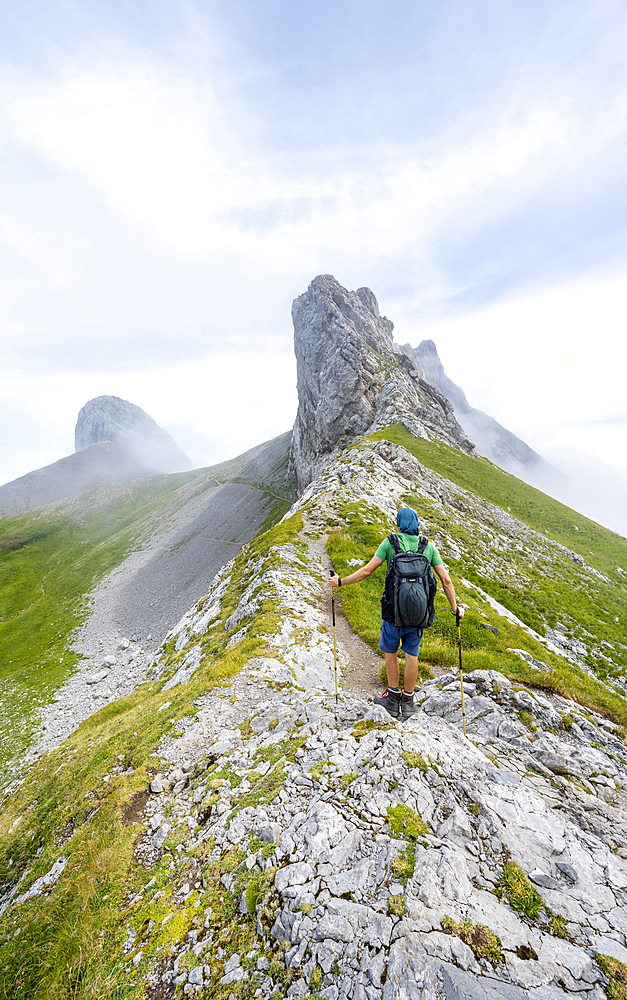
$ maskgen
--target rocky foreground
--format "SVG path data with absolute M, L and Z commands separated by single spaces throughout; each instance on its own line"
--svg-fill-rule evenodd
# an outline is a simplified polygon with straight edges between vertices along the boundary
M 515 686 L 500 672 L 479 669 L 465 676 L 466 738 L 463 734 L 459 677 L 451 673 L 425 682 L 416 694 L 420 709 L 405 725 L 341 690 L 337 706 L 333 694 L 333 654 L 319 587 L 328 573 L 320 535 L 352 495 L 392 516 L 413 477 L 425 489 L 442 490 L 440 480 L 418 468 L 407 453 L 384 444 L 365 444 L 325 471 L 292 509 L 305 520 L 297 542 L 283 543 L 258 560 L 245 556 L 237 603 L 227 618 L 222 605 L 236 570 L 231 562 L 218 573 L 210 592 L 172 631 L 151 673 L 161 682 L 157 712 L 168 716 L 172 698 L 201 668 L 203 638 L 224 627 L 231 648 L 247 640 L 269 594 L 278 619 L 266 646 L 275 653 L 250 659 L 233 681 L 196 699 L 195 714 L 176 720 L 179 736 L 164 736 L 155 752 L 149 790 L 136 794 L 122 820 L 135 825 L 134 859 L 145 871 L 140 890 L 127 902 L 126 975 L 155 1000 L 203 991 L 214 997 L 317 996 L 361 1000 L 491 998 L 553 1000 L 575 992 L 600 1000 L 609 984 L 606 974 L 627 965 L 627 797 L 627 750 L 619 727 L 591 712 L 575 711 L 573 702 Z M 48 892 L 63 873 L 64 857 L 28 893 Z M 530 530 L 499 513 L 505 546 L 511 521 L 513 543 Z M 485 534 L 491 507 L 481 505 L 486 560 L 494 558 L 495 545 Z M 111 781 L 128 766 L 123 761 L 103 778 Z M 2 905 L 20 902 L 18 884 Z M 460 503 L 476 503 L 460 490 Z
M 426 681 L 416 694 L 420 710 L 405 725 L 342 689 L 341 669 L 351 650 L 339 648 L 340 698 L 334 700 L 334 661 L 328 619 L 326 540 L 359 504 L 360 524 L 390 523 L 407 496 L 416 496 L 427 512 L 422 521 L 445 557 L 458 561 L 467 547 L 485 579 L 523 579 L 539 557 L 549 580 L 576 568 L 579 580 L 596 584 L 602 576 L 579 558 L 500 509 L 424 468 L 404 448 L 382 441 L 360 443 L 328 465 L 277 526 L 220 569 L 208 593 L 172 629 L 150 667 L 146 696 L 151 712 L 173 725 L 138 765 L 142 787 L 122 802 L 119 825 L 130 848 L 124 893 L 107 946 L 127 995 L 159 1000 L 200 992 L 220 1000 L 248 997 L 322 996 L 331 1000 L 450 1000 L 454 998 L 554 1000 L 572 994 L 616 998 L 627 970 L 627 797 L 627 752 L 623 730 L 593 712 L 576 710 L 574 702 L 515 686 L 495 669 L 465 674 L 465 738 L 459 677 L 451 673 Z M 0 904 L 0 914 L 39 895 L 61 893 L 72 867 L 72 827 L 55 844 L 46 873 L 29 883 L 30 868 L 14 880 Z M 541 679 L 556 668 L 557 632 L 542 637 L 481 593 L 516 639 L 508 654 L 532 658 Z M 108 788 L 136 775 L 123 752 L 87 788 L 81 832 L 97 817 Z M 221 675 L 222 687 L 201 684 L 204 674 L 240 650 L 241 673 Z M 570 664 L 582 654 L 574 626 L 560 641 Z M 28 825 L 29 802 L 8 831 Z M 454 509 L 450 530 L 438 526 L 439 515 Z M 119 655 L 130 672 L 133 642 Z M 90 676 L 92 689 L 111 684 L 108 677 Z M 181 691 L 198 691 L 179 712 Z M 493 631 L 478 601 L 473 613 Z M 12 941 L 22 932 L 15 918 L 11 926 Z
M 600 953 L 627 963 L 626 932 L 627 842 L 624 745 L 605 720 L 564 711 L 569 703 L 514 689 L 503 674 L 479 670 L 465 677 L 467 736 L 462 735 L 460 682 L 453 674 L 424 683 L 417 694 L 421 709 L 405 725 L 358 700 L 278 690 L 259 679 L 270 665 L 260 661 L 224 691 L 203 698 L 197 715 L 184 721 L 185 734 L 160 748 L 160 758 L 170 764 L 153 778 L 143 817 L 148 829 L 136 850 L 149 867 L 175 837 L 179 889 L 165 914 L 159 892 L 134 901 L 152 912 L 149 933 L 188 906 L 199 914 L 185 940 L 162 958 L 130 931 L 127 946 L 130 969 L 144 970 L 150 996 L 166 996 L 176 986 L 186 993 L 246 981 L 252 996 L 319 994 L 328 998 L 535 998 L 549 1000 L 573 993 L 602 998 L 607 981 L 596 957 Z M 203 843 L 212 846 L 205 863 L 214 867 L 227 858 L 218 898 L 195 860 Z M 244 954 L 228 947 L 238 921 L 247 922 L 255 916 L 254 942 Z M 220 932 L 220 905 L 232 895 L 237 906 L 230 933 Z M 523 712 L 534 734 L 519 721 Z

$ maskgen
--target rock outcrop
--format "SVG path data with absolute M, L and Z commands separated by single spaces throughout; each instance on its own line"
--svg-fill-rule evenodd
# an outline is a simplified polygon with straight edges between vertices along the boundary
M 293 689 L 279 692 L 251 683 L 258 673 L 252 663 L 250 676 L 237 678 L 229 689 L 203 698 L 181 737 L 160 747 L 161 771 L 152 779 L 138 856 L 149 870 L 178 836 L 181 871 L 174 876 L 187 905 L 200 915 L 195 927 L 162 964 L 147 956 L 154 947 L 133 938 L 135 922 L 128 925 L 128 959 L 138 955 L 152 988 L 228 985 L 246 979 L 254 996 L 349 998 L 353 1000 L 562 1000 L 571 995 L 603 1000 L 605 977 L 598 953 L 627 962 L 625 907 L 627 864 L 621 855 L 627 831 L 623 794 L 617 791 L 627 772 L 619 757 L 621 741 L 599 716 L 594 720 L 600 731 L 551 736 L 568 706 L 512 687 L 498 672 L 478 670 L 465 677 L 469 740 L 462 735 L 459 680 L 453 673 L 426 682 L 415 695 L 422 708 L 409 723 L 394 723 L 384 710 L 345 695 L 337 707 L 331 697 Z M 248 953 L 215 947 L 221 929 L 215 910 L 213 883 L 219 876 L 242 920 L 255 921 L 255 940 Z M 543 734 L 534 744 L 518 719 L 521 705 Z M 210 845 L 202 881 L 197 866 L 205 845 Z M 243 717 L 251 728 L 242 735 Z
M 141 467 L 166 474 L 192 469 L 190 459 L 181 452 L 169 434 L 156 424 L 154 420 L 138 406 L 118 397 L 105 395 L 90 399 L 79 412 L 75 432 L 75 451 L 79 452 L 91 446 L 107 440 L 119 440 Z
M 421 377 L 412 361 L 394 347 L 391 321 L 380 315 L 377 299 L 369 288 L 349 292 L 331 275 L 321 275 L 314 279 L 306 292 L 294 301 L 292 311 L 297 369 L 299 405 L 293 432 L 293 452 L 298 489 L 302 491 L 337 450 L 361 436 L 396 422 L 402 423 L 416 436 L 442 440 L 471 454 L 475 448 L 455 418 L 452 403 L 435 388 Z
M 192 469 L 192 463 L 178 448 L 170 436 L 163 430 L 140 408 L 124 400 L 111 396 L 102 396 L 88 401 L 79 413 L 75 431 L 75 453 L 47 466 L 0 486 L 0 516 L 9 516 L 73 496 L 101 485 L 159 473 L 171 473 Z
M 522 478 L 545 481 L 549 477 L 556 478 L 558 474 L 543 458 L 523 441 L 487 414 L 469 404 L 463 391 L 446 375 L 437 352 L 436 346 L 432 340 L 424 340 L 415 349 L 408 344 L 401 346 L 402 352 L 413 361 L 420 375 L 446 397 L 454 407 L 455 416 L 465 431 L 472 439 L 478 452 L 509 472 Z

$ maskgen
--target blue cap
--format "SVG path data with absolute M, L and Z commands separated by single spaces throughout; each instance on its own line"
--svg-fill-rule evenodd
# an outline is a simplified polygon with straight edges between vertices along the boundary
M 419 520 L 415 511 L 410 508 L 402 508 L 397 515 L 396 522 L 400 532 L 412 535 L 418 535 L 419 531 Z

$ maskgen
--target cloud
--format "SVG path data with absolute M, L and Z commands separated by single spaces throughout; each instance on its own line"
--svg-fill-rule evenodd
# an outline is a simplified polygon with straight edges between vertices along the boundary
M 147 5 L 103 16 L 66 9 L 47 24 L 27 71 L 7 54 L 0 93 L 7 164 L 0 166 L 7 198 L 0 231 L 0 264 L 9 278 L 0 294 L 3 362 L 0 389 L 15 374 L 22 389 L 6 397 L 27 427 L 45 410 L 61 441 L 69 439 L 76 411 L 88 397 L 108 391 L 136 401 L 176 435 L 166 401 L 177 399 L 177 424 L 195 445 L 177 442 L 205 462 L 227 445 L 237 452 L 250 445 L 250 427 L 274 433 L 292 423 L 296 398 L 284 389 L 291 360 L 290 300 L 319 272 L 332 272 L 348 287 L 370 284 L 403 341 L 434 337 L 448 371 L 474 402 L 523 435 L 540 435 L 552 422 L 619 415 L 623 394 L 617 351 L 625 280 L 623 187 L 627 83 L 622 65 L 627 19 L 616 4 L 557 4 L 547 8 L 449 2 L 432 12 L 401 1 L 393 18 L 382 19 L 381 3 L 273 7 L 272 17 L 259 5 Z M 228 438 L 208 430 L 221 415 L 223 374 L 231 365 L 230 342 L 250 379 Z M 34 437 L 22 435 L 24 471 L 42 462 Z M 14 474 L 14 461 L 0 457 L 0 478 Z M 217 410 L 198 401 L 214 391 Z M 251 373 L 263 372 L 263 393 Z
M 6 89 L 4 107 L 16 139 L 67 174 L 68 183 L 85 184 L 112 209 L 123 239 L 140 242 L 144 252 L 182 257 L 187 263 L 207 255 L 241 253 L 250 261 L 260 255 L 284 266 L 295 245 L 304 260 L 326 254 L 343 254 L 350 263 L 372 254 L 397 259 L 406 253 L 424 259 L 442 231 L 456 227 L 460 236 L 512 215 L 548 183 L 559 177 L 563 187 L 572 184 L 573 162 L 580 171 L 625 132 L 625 88 L 591 116 L 589 108 L 556 96 L 532 94 L 504 101 L 496 114 L 469 133 L 464 119 L 426 144 L 413 135 L 389 147 L 376 144 L 356 165 L 354 151 L 344 146 L 281 151 L 261 145 L 245 108 L 235 120 L 223 111 L 206 80 L 157 62 L 119 63 L 104 59 L 96 70 L 68 65 L 56 78 L 25 86 L 14 84 Z
M 624 377 L 627 364 L 627 348 L 623 334 L 627 300 L 627 274 L 621 273 L 611 276 L 593 276 L 509 297 L 473 312 L 428 324 L 415 323 L 409 315 L 397 317 L 397 334 L 415 344 L 422 339 L 434 339 L 448 375 L 462 385 L 471 403 L 486 409 L 508 427 L 529 435 L 533 429 L 580 420 L 601 420 L 625 415 Z

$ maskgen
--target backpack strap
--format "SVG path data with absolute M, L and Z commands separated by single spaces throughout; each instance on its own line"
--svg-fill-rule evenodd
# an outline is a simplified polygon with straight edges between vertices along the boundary
M 399 554 L 401 551 L 400 545 L 397 534 L 391 534 L 388 536 L 388 540 L 394 549 L 395 554 Z
M 422 536 L 417 550 L 417 554 L 423 554 L 429 542 L 428 538 Z

